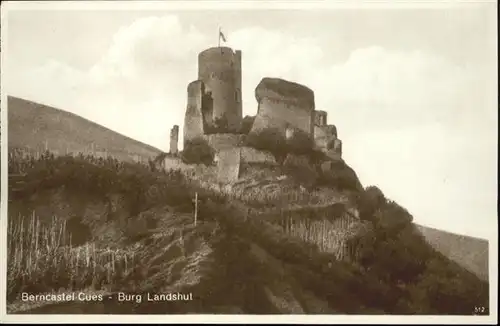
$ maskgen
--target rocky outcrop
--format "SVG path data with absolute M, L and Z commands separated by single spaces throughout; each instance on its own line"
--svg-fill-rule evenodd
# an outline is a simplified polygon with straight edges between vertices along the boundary
M 284 133 L 287 127 L 300 129 L 310 135 L 313 135 L 313 124 L 315 103 L 314 100 L 314 92 L 307 87 L 296 83 L 277 78 L 263 78 L 254 91 L 258 104 L 258 112 L 252 127 L 251 133 L 257 132 L 269 128 L 276 128 Z

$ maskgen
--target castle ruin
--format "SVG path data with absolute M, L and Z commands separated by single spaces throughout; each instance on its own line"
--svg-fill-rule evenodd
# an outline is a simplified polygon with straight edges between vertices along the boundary
M 192 140 L 203 137 L 216 152 L 227 151 L 241 146 L 240 157 L 249 157 L 242 151 L 249 148 L 241 147 L 247 133 L 252 134 L 270 128 L 278 130 L 287 138 L 292 137 L 295 131 L 299 130 L 307 134 L 314 142 L 315 149 L 323 151 L 330 160 L 342 160 L 342 141 L 338 139 L 336 125 L 328 124 L 326 111 L 315 110 L 314 91 L 304 85 L 278 78 L 264 77 L 255 88 L 255 96 L 258 106 L 257 112 L 250 128 L 242 133 L 242 53 L 238 50 L 234 51 L 228 47 L 212 47 L 201 52 L 198 56 L 198 78 L 187 85 L 187 105 L 183 129 L 184 137 L 184 148 Z

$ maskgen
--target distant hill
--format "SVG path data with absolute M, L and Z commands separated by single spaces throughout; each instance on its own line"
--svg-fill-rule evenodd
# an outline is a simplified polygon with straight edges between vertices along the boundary
M 488 249 L 488 241 L 483 239 L 463 235 L 459 235 L 452 233 L 420 225 L 416 225 L 417 227 L 424 237 L 433 248 L 471 272 L 475 274 L 483 280 L 488 281 Z
M 75 114 L 55 108 L 19 98 L 8 96 L 8 109 L 9 147 L 28 149 L 35 152 L 40 152 L 46 149 L 62 154 L 69 152 L 83 152 L 89 154 L 95 154 L 99 156 L 110 155 L 118 159 L 130 161 L 139 159 L 146 160 L 159 154 L 161 150 L 118 133 Z

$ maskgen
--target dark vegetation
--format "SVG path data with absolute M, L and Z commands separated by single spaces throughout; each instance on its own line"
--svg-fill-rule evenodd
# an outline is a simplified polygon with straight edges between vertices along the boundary
M 255 116 L 245 116 L 242 121 L 242 122 L 239 133 L 247 135 L 251 130 L 252 127 L 255 120 Z
M 488 314 L 488 284 L 479 280 L 430 248 L 415 229 L 411 215 L 403 208 L 386 198 L 377 187 L 369 187 L 357 193 L 356 200 L 362 219 L 373 223 L 373 231 L 353 240 L 352 245 L 360 246 L 355 260 L 339 262 L 331 254 L 322 252 L 314 245 L 286 235 L 270 221 L 248 214 L 234 201 L 200 188 L 177 171 L 154 171 L 148 165 L 128 163 L 82 155 L 76 157 L 64 156 L 57 157 L 47 152 L 37 159 L 32 156 L 11 155 L 9 159 L 9 174 L 24 174 L 24 184 L 9 188 L 9 199 L 14 202 L 22 202 L 32 194 L 62 188 L 67 192 L 88 193 L 98 197 L 105 197 L 110 194 L 120 194 L 124 196 L 128 218 L 135 219 L 143 212 L 167 204 L 176 212 L 192 213 L 193 207 L 192 199 L 195 191 L 200 193 L 200 220 L 218 225 L 219 229 L 212 245 L 216 252 L 214 269 L 204 284 L 211 290 L 200 291 L 201 299 L 209 308 L 209 302 L 237 306 L 247 313 L 277 313 L 276 309 L 265 296 L 263 286 L 278 279 L 289 284 L 299 293 L 305 289 L 325 302 L 332 310 L 340 313 L 445 314 L 473 314 L 482 306 Z M 29 238 L 15 237 L 10 233 L 8 264 L 9 302 L 21 291 L 45 291 L 56 287 L 73 289 L 91 286 L 97 288 L 106 281 L 122 289 L 135 280 L 132 276 L 142 263 L 117 250 L 110 259 L 109 252 L 101 253 L 97 250 L 80 260 L 60 243 L 52 250 L 44 251 L 39 246 L 31 261 L 19 254 L 20 248 L 28 249 L 25 243 Z M 286 275 L 281 277 L 271 266 L 259 264 L 250 253 L 251 245 L 258 245 L 283 264 Z M 20 221 L 10 215 L 9 230 L 20 229 Z M 58 239 L 59 229 L 52 228 L 53 239 Z M 112 260 L 114 266 L 110 275 L 109 264 Z M 144 241 L 130 238 L 129 242 Z
M 319 186 L 335 187 L 340 190 L 353 191 L 360 191 L 361 185 L 354 171 L 343 161 L 330 161 L 323 152 L 314 148 L 313 140 L 308 134 L 301 130 L 295 130 L 292 138 L 287 140 L 281 131 L 274 128 L 267 128 L 258 133 L 249 134 L 245 141 L 245 145 L 260 150 L 269 152 L 274 156 L 276 160 L 283 168 L 283 172 L 293 177 L 299 183 L 309 189 Z M 298 164 L 293 163 L 293 160 L 286 160 L 289 155 L 296 156 L 300 156 L 302 163 Z M 328 166 L 323 169 L 321 165 L 327 161 Z
M 82 289 L 89 286 L 100 288 L 103 283 L 116 286 L 127 286 L 136 263 L 135 258 L 119 248 L 148 236 L 148 232 L 141 234 L 137 227 L 142 224 L 136 222 L 143 219 L 146 224 L 146 231 L 156 228 L 159 216 L 149 216 L 145 213 L 167 206 L 178 213 L 193 213 L 193 196 L 196 191 L 202 204 L 210 197 L 210 202 L 222 203 L 226 200 L 217 194 L 208 192 L 189 180 L 179 170 L 159 171 L 146 164 L 124 162 L 109 158 L 105 159 L 81 154 L 77 156 L 56 156 L 47 151 L 38 157 L 18 151 L 11 151 L 9 155 L 9 200 L 12 205 L 9 210 L 8 283 L 8 300 L 14 300 L 20 291 L 45 292 L 55 289 Z M 30 205 L 32 196 L 53 193 L 62 188 L 66 194 L 73 195 L 88 204 L 97 200 L 109 206 L 109 197 L 116 194 L 122 199 L 117 203 L 120 212 L 106 211 L 105 216 L 97 216 L 97 223 L 93 220 L 96 216 L 88 216 L 87 220 L 80 215 L 64 216 L 35 216 L 36 212 L 26 211 L 25 206 Z M 122 234 L 110 242 L 101 234 L 103 225 L 108 227 L 107 232 Z M 73 246 L 92 245 L 79 254 Z M 99 241 L 106 246 L 101 248 L 94 242 Z M 14 215 L 14 209 L 25 214 Z M 115 247 L 114 251 L 107 250 L 108 246 Z M 32 251 L 32 255 L 25 254 Z
M 9 213 L 7 255 L 7 300 L 10 305 L 21 292 L 40 293 L 55 290 L 104 289 L 137 292 L 150 289 L 161 291 L 167 278 L 173 275 L 167 271 L 173 265 L 166 256 L 178 259 L 181 251 L 175 246 L 164 256 L 162 251 L 175 242 L 177 229 L 183 220 L 192 221 L 194 191 L 199 193 L 199 223 L 194 237 L 210 242 L 215 261 L 201 267 L 205 276 L 193 292 L 201 295 L 194 306 L 181 303 L 176 310 L 160 305 L 148 305 L 111 307 L 106 313 L 133 312 L 151 313 L 180 312 L 229 313 L 224 307 L 238 307 L 243 313 L 276 313 L 277 309 L 264 294 L 263 287 L 279 282 L 288 283 L 303 303 L 308 300 L 300 297 L 300 292 L 305 289 L 327 304 L 334 313 L 384 314 L 489 314 L 488 283 L 482 281 L 429 247 L 411 222 L 411 215 L 403 208 L 387 199 L 377 187 L 361 188 L 354 172 L 343 162 L 334 163 L 332 174 L 323 174 L 317 181 L 324 186 L 340 188 L 351 195 L 364 220 L 374 224 L 371 232 L 354 239 L 351 245 L 360 247 L 353 261 L 339 262 L 330 254 L 320 251 L 315 245 L 287 235 L 275 222 L 240 207 L 241 202 L 201 188 L 178 171 L 160 172 L 155 166 L 121 162 L 136 156 L 155 157 L 160 151 L 116 135 L 111 131 L 68 113 L 31 102 L 9 97 L 9 146 L 27 146 L 39 151 L 47 145 L 63 154 L 66 150 L 90 152 L 96 139 L 105 139 L 104 150 L 121 161 L 99 158 L 89 155 L 71 156 L 55 156 L 48 152 L 35 156 L 9 150 Z M 124 212 L 106 211 L 92 222 L 79 215 L 67 219 L 54 217 L 30 202 L 32 197 L 58 191 L 66 194 L 73 193 L 77 200 L 70 202 L 41 200 L 46 205 L 89 205 L 88 197 L 106 202 L 115 194 L 123 197 L 119 204 Z M 284 274 L 277 273 L 275 266 L 257 261 L 251 253 L 252 245 L 258 245 L 282 266 Z M 254 145 L 280 154 L 285 143 L 279 140 L 268 144 L 265 136 Z M 199 155 L 195 145 L 186 156 L 197 162 L 211 162 L 208 149 Z M 146 219 L 148 226 L 138 237 L 135 221 Z M 162 223 L 167 223 L 172 235 L 157 234 Z M 314 212 L 314 207 L 304 207 L 307 212 Z M 111 233 L 110 239 L 97 237 Z M 314 153 L 310 153 L 311 162 L 315 164 Z M 63 313 L 57 308 L 48 313 Z M 323 161 L 319 152 L 316 163 Z M 203 148 L 207 143 L 200 142 L 198 146 Z
M 393 201 L 387 199 L 379 188 L 372 185 L 358 195 L 357 202 L 360 213 L 360 218 L 371 221 L 375 225 L 371 235 L 365 235 L 364 241 L 370 240 L 370 247 L 360 255 L 359 262 L 364 268 L 382 281 L 397 285 L 402 292 L 396 308 L 408 313 L 447 314 L 472 314 L 489 307 L 489 287 L 487 282 L 482 281 L 472 274 L 440 254 L 430 247 L 412 222 L 413 218 L 408 211 Z
M 215 152 L 205 139 L 200 137 L 192 140 L 187 143 L 181 154 L 181 157 L 184 163 L 191 164 L 201 164 L 210 165 L 213 163 Z
M 229 121 L 226 115 L 222 115 L 224 116 L 219 117 L 214 120 L 212 125 L 206 125 L 205 130 L 206 134 L 208 134 L 227 133 L 229 128 Z

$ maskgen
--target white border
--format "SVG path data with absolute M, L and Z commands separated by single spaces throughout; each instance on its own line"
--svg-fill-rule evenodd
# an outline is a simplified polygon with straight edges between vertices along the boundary
M 71 320 L 80 323 L 180 323 L 261 323 L 308 324 L 341 323 L 350 324 L 354 323 L 367 324 L 404 324 L 408 323 L 431 324 L 445 323 L 450 324 L 495 324 L 499 321 L 497 316 L 498 282 L 498 232 L 495 239 L 489 239 L 490 310 L 491 316 L 392 316 L 346 315 L 7 315 L 5 298 L 6 282 L 6 269 L 7 197 L 7 159 L 8 129 L 6 95 L 0 88 L 1 100 L 1 161 L 1 209 L 0 228 L 1 234 L 0 257 L 4 258 L 0 262 L 0 322 L 23 323 L 67 323 Z M 284 1 L 280 0 L 270 1 L 182 1 L 76 1 L 72 2 L 54 1 L 5 1 L 1 3 L 1 65 L 5 63 L 7 21 L 5 17 L 10 10 L 129 10 L 133 11 L 146 10 L 240 10 L 263 9 L 305 9 L 309 10 L 342 9 L 406 9 L 427 8 L 434 9 L 467 7 L 497 3 L 493 0 L 489 1 L 479 0 L 432 1 L 428 0 L 366 1 L 357 0 L 345 1 Z

